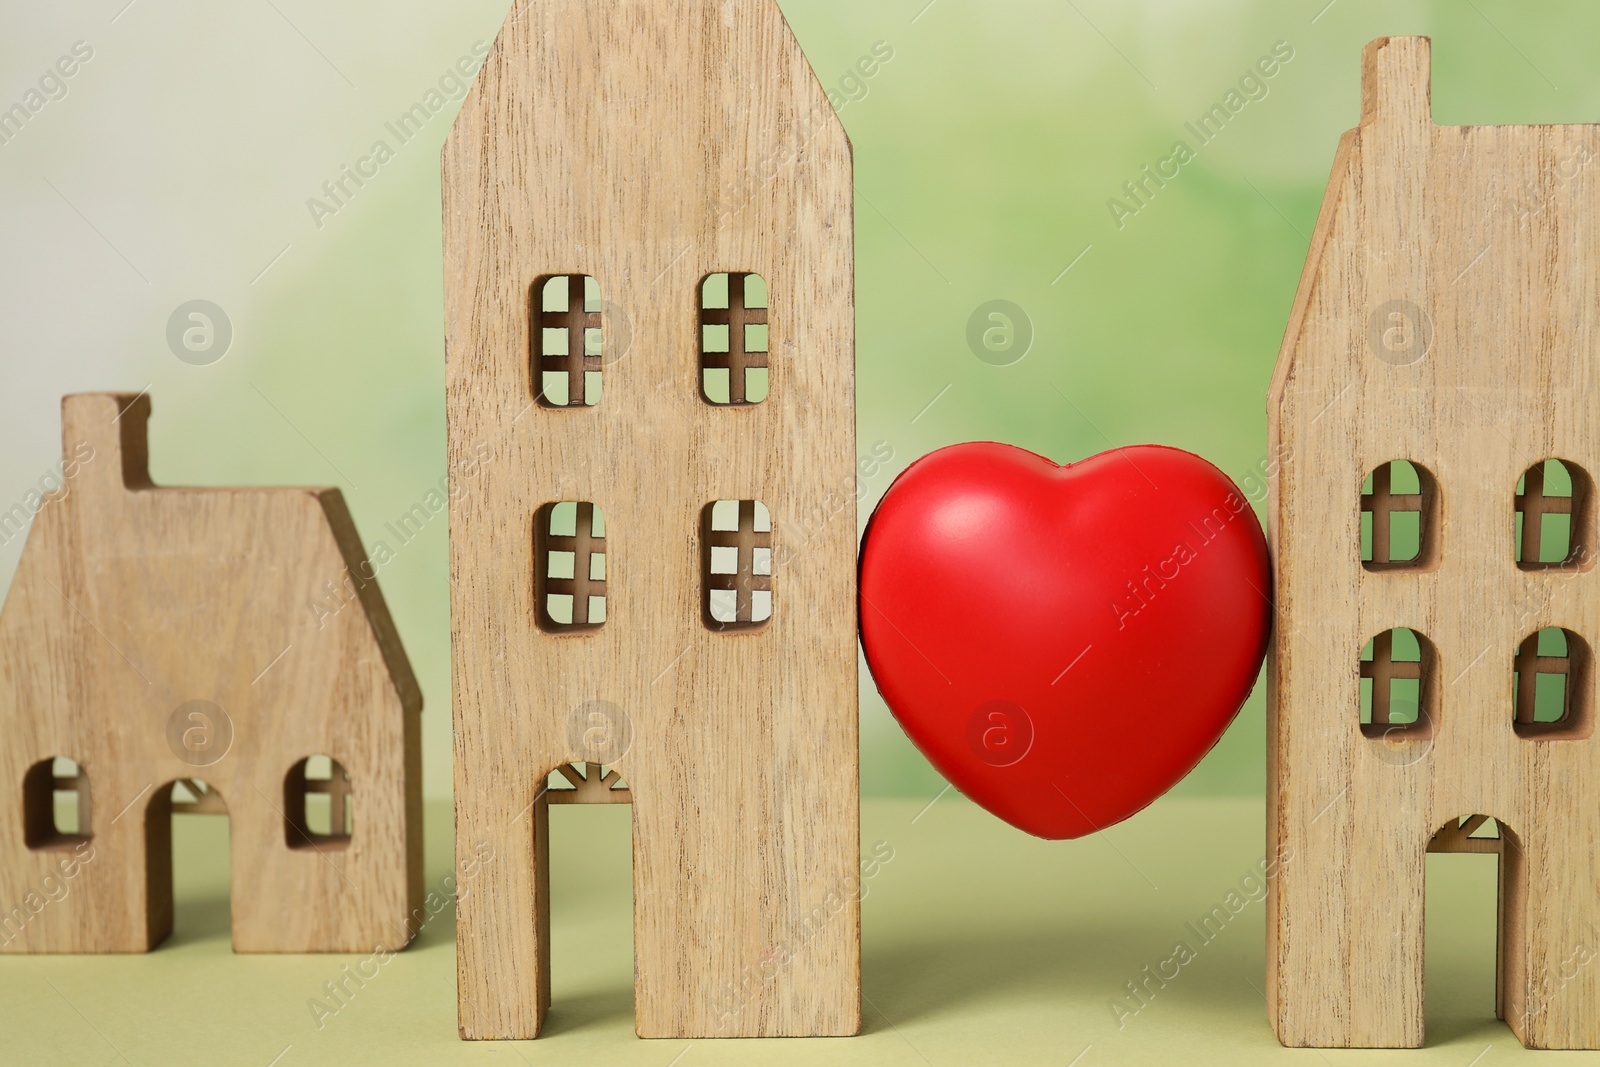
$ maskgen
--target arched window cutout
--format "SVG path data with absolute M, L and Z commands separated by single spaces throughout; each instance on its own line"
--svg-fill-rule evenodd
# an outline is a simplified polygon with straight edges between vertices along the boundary
M 35 763 L 24 776 L 24 836 L 26 846 L 31 849 L 71 848 L 92 838 L 89 778 L 86 771 L 71 758 L 56 757 Z
M 1547 628 L 1527 638 L 1520 647 L 1515 659 L 1513 722 L 1517 736 L 1543 740 L 1568 740 L 1585 738 L 1591 733 L 1593 696 L 1589 648 L 1580 636 L 1565 629 Z
M 1531 571 L 1571 567 L 1586 569 L 1594 563 L 1593 518 L 1590 508 L 1593 499 L 1591 479 L 1582 469 L 1565 461 L 1552 459 L 1533 465 L 1518 483 L 1516 497 L 1516 561 L 1522 569 Z
M 593 277 L 579 274 L 558 274 L 539 279 L 533 292 L 535 357 L 533 369 L 539 405 L 550 408 L 576 408 L 597 406 L 601 401 L 604 350 L 602 300 L 599 284 Z
M 762 403 L 770 393 L 769 364 L 770 347 L 769 296 L 766 282 L 760 275 L 748 273 L 717 273 L 706 278 L 701 287 L 700 312 L 702 394 L 707 401 L 718 406 L 747 406 Z
M 752 631 L 762 629 L 773 616 L 772 514 L 762 502 L 753 500 L 721 500 L 706 506 L 702 516 L 703 574 L 705 592 L 704 619 L 707 626 L 720 631 Z
M 285 781 L 285 806 L 287 843 L 290 848 L 341 849 L 349 844 L 354 829 L 353 794 L 351 776 L 339 762 L 326 755 L 309 756 L 293 766 Z
M 1397 628 L 1380 634 L 1367 643 L 1360 656 L 1360 720 L 1362 733 L 1368 737 L 1394 740 L 1408 735 L 1427 736 L 1432 729 L 1436 688 L 1434 676 L 1436 658 L 1427 639 L 1411 629 Z
M 608 563 L 606 547 L 606 524 L 603 510 L 592 503 L 567 501 L 547 505 L 535 515 L 536 618 L 540 629 L 553 633 L 577 633 L 596 630 L 606 623 Z
M 1438 561 L 1438 494 L 1435 479 L 1426 469 L 1409 461 L 1398 460 L 1382 464 L 1367 476 L 1361 495 L 1361 535 L 1363 564 L 1369 571 L 1420 570 L 1432 567 Z

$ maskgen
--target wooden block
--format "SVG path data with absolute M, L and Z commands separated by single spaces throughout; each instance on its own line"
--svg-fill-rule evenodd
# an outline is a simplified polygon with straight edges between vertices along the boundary
M 1600 126 L 1437 127 L 1430 116 L 1428 40 L 1390 37 L 1365 50 L 1362 124 L 1342 139 L 1268 402 L 1277 474 L 1270 509 L 1279 626 L 1269 669 L 1269 847 L 1281 864 L 1269 900 L 1268 1007 L 1280 1041 L 1298 1047 L 1406 1047 L 1424 1042 L 1424 858 L 1429 850 L 1488 852 L 1500 861 L 1498 1013 L 1529 1048 L 1600 1048 L 1600 838 L 1600 767 L 1589 644 L 1600 638 L 1591 476 L 1600 468 L 1600 170 Z M 1565 684 L 1543 713 L 1540 672 Z M 1371 722 L 1362 723 L 1363 681 L 1373 689 Z
M 591 777 L 618 772 L 633 806 L 637 1033 L 648 1038 L 851 1035 L 860 1028 L 852 181 L 849 142 L 772 0 L 554 0 L 518 7 L 503 27 L 443 153 L 458 848 L 463 866 L 490 852 L 497 858 L 463 883 L 458 912 L 460 1027 L 464 1039 L 526 1039 L 538 1035 L 550 997 L 548 808 L 551 801 L 619 800 Z M 585 762 L 596 767 L 558 780 L 573 796 L 545 791 L 552 771 Z
M 175 810 L 222 813 L 230 819 L 233 945 L 240 952 L 361 952 L 402 948 L 415 932 L 422 896 L 419 691 L 339 491 L 330 489 L 156 488 L 147 473 L 147 396 L 84 395 L 65 398 L 63 488 L 0 517 L 0 523 L 22 523 L 38 508 L 0 622 L 0 716 L 8 739 L 0 754 L 0 915 L 0 952 L 100 953 L 149 951 L 173 929 L 171 818 Z

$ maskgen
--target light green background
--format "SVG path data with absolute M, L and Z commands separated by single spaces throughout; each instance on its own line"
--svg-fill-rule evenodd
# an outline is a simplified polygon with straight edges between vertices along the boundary
M 1266 458 L 1264 394 L 1338 136 L 1357 117 L 1359 49 L 1380 33 L 1430 33 L 1436 40 L 1437 115 L 1442 122 L 1571 122 L 1600 118 L 1600 76 L 1592 59 L 1600 11 L 1580 0 L 1541 3 L 1197 0 L 878 0 L 788 0 L 783 6 L 824 84 L 839 92 L 857 160 L 859 434 L 862 453 L 885 441 L 897 460 L 866 486 L 866 511 L 905 463 L 945 443 L 1004 439 L 1066 462 L 1115 445 L 1153 440 L 1199 451 L 1243 483 Z M 0 108 L 14 102 L 80 39 L 95 56 L 0 154 L 0 305 L 5 325 L 5 388 L 0 391 L 0 511 L 23 498 L 58 457 L 58 399 L 65 391 L 149 388 L 154 399 L 153 468 L 160 483 L 340 485 L 365 536 L 398 552 L 380 579 L 425 690 L 426 791 L 450 793 L 446 521 L 441 515 L 404 547 L 386 530 L 444 477 L 442 295 L 437 154 L 457 104 L 452 102 L 338 213 L 315 221 L 306 201 L 359 157 L 476 42 L 493 40 L 506 0 L 414 4 L 102 0 L 8 6 L 0 48 Z M 867 795 L 927 796 L 943 784 L 891 720 L 863 670 L 862 782 Z M 1180 793 L 1258 795 L 1265 784 L 1260 694 Z M 165 344 L 168 315 L 196 297 L 221 304 L 236 327 L 232 351 L 212 367 L 180 363 Z M 1022 306 L 1036 334 L 1030 354 L 1008 368 L 979 362 L 966 343 L 968 317 L 994 298 Z M 1185 130 L 1281 40 L 1295 56 L 1210 145 Z M 1142 167 L 1167 157 L 1183 137 L 1198 157 L 1119 228 L 1107 204 Z M 846 77 L 882 41 L 894 57 L 852 91 Z M 0 577 L 10 574 L 22 541 L 0 545 Z
M 1436 38 L 1436 117 L 1454 124 L 1600 119 L 1600 9 L 1587 2 L 1344 0 L 788 0 L 783 6 L 824 82 L 834 88 L 881 41 L 895 54 L 840 113 L 857 146 L 860 448 L 887 442 L 897 462 L 867 486 L 869 507 L 906 462 L 948 442 L 999 438 L 1068 461 L 1120 444 L 1154 440 L 1200 451 L 1244 483 L 1266 457 L 1264 394 L 1339 134 L 1356 121 L 1360 47 L 1377 34 L 1423 32 Z M 451 115 L 443 112 L 339 213 L 316 225 L 305 202 L 502 21 L 505 0 L 432 3 L 152 0 L 9 2 L 0 35 L 0 107 L 9 106 L 79 39 L 95 56 L 0 155 L 0 309 L 6 329 L 0 411 L 0 512 L 32 489 L 58 458 L 58 397 L 73 390 L 151 389 L 155 476 L 167 484 L 340 484 L 366 538 L 399 550 L 380 578 L 424 687 L 427 792 L 442 799 L 450 786 L 446 524 L 440 517 L 403 548 L 384 531 L 444 477 L 443 363 L 437 154 Z M 637 1044 L 629 1036 L 625 814 L 587 810 L 557 813 L 556 1008 L 550 1041 L 529 1049 L 455 1044 L 448 916 L 321 1032 L 304 1003 L 347 959 L 227 957 L 219 821 L 179 824 L 179 936 L 150 958 L 0 960 L 0 1061 L 73 1063 L 198 1061 L 293 1062 L 709 1062 L 1056 1063 L 1116 1063 L 1253 1062 L 1486 1064 L 1517 1055 L 1492 1013 L 1492 867 L 1467 856 L 1430 859 L 1430 1034 L 1437 1048 L 1419 1055 L 1280 1052 L 1259 999 L 1264 917 L 1257 905 L 1125 1031 L 1111 1025 L 1108 1002 L 1261 857 L 1264 727 L 1260 697 L 1178 794 L 1110 834 L 1063 845 L 1032 841 L 949 795 L 918 817 L 943 784 L 903 738 L 863 674 L 863 778 L 865 805 L 864 840 L 889 840 L 899 855 L 864 904 L 868 1036 L 853 1044 L 745 1046 Z M 1169 187 L 1119 229 L 1106 204 L 1281 40 L 1295 57 Z M 180 363 L 164 340 L 170 312 L 195 297 L 222 304 L 237 331 L 232 351 L 209 368 Z M 1030 354 L 1009 368 L 980 363 L 965 340 L 971 312 L 994 298 L 1020 304 L 1037 334 Z M 430 806 L 430 886 L 449 870 L 447 807 Z M 0 545 L 0 576 L 13 569 L 21 539 Z

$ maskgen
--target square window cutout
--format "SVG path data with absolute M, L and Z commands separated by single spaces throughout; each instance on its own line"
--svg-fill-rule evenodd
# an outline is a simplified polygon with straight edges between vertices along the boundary
M 539 628 L 550 633 L 579 633 L 598 629 L 607 621 L 607 564 L 604 511 L 592 503 L 567 501 L 550 504 L 540 509 L 535 518 L 535 607 Z
M 535 351 L 533 369 L 539 405 L 550 408 L 577 408 L 597 406 L 601 400 L 604 354 L 603 304 L 599 284 L 593 277 L 579 274 L 545 276 L 534 287 L 534 335 Z
M 704 616 L 707 626 L 720 631 L 759 630 L 773 617 L 772 517 L 764 503 L 752 500 L 721 500 L 706 506 L 702 519 L 704 587 L 705 591 Z
M 708 402 L 718 406 L 751 406 L 765 401 L 770 393 L 769 363 L 770 351 L 769 294 L 765 280 L 757 273 L 713 273 L 701 285 L 700 316 L 702 393 Z

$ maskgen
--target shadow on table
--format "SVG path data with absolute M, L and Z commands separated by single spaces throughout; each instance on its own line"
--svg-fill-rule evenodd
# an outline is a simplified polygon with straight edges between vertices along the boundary
M 1158 963 L 1164 952 L 1142 960 L 1133 946 L 1153 945 L 1148 928 L 1108 924 L 1093 930 L 1023 931 L 987 936 L 954 935 L 927 939 L 913 944 L 875 945 L 869 937 L 863 947 L 863 972 L 868 1030 L 935 1017 L 956 1009 L 1007 1000 L 1068 1000 L 1107 1004 L 1118 997 L 1128 998 L 1126 983 L 1140 979 L 1143 965 Z M 1157 998 L 1175 1001 L 1200 998 L 1234 1010 L 1252 1011 L 1265 1018 L 1260 996 L 1237 975 L 1230 981 L 1202 981 L 1183 973 L 1157 992 Z M 1249 976 L 1258 988 L 1262 983 L 1259 973 Z
M 552 1002 L 541 1037 L 553 1037 L 595 1030 L 632 1032 L 634 1024 L 634 992 L 632 984 L 570 996 L 564 996 Z
M 1136 1013 L 1124 1019 L 1127 1026 L 1158 1025 L 1163 1009 L 1183 1008 L 1182 1015 L 1235 1018 L 1254 1030 L 1259 1041 L 1276 1045 L 1265 1005 L 1265 964 L 1259 937 L 1199 947 L 1196 958 L 1164 985 L 1149 983 L 1154 992 L 1143 1011 L 1127 985 L 1146 981 L 1144 966 L 1156 967 L 1171 950 L 1158 951 L 1149 929 L 1132 923 L 1084 930 L 1006 932 L 992 937 L 951 935 L 908 944 L 875 945 L 869 935 L 863 946 L 864 1033 L 874 1033 L 1000 1002 L 1076 1003 L 1104 1009 L 1107 1027 L 1116 1025 L 1111 1005 L 1120 1002 Z M 1491 974 L 1452 975 L 1428 990 L 1427 1047 L 1457 1046 L 1479 1054 L 1488 1046 L 1517 1046 L 1507 1026 L 1494 1017 Z M 1139 957 L 1139 945 L 1149 949 L 1148 959 Z
M 231 946 L 232 933 L 230 895 L 225 890 L 179 899 L 175 905 L 173 931 L 157 948 L 173 949 L 220 940 Z

